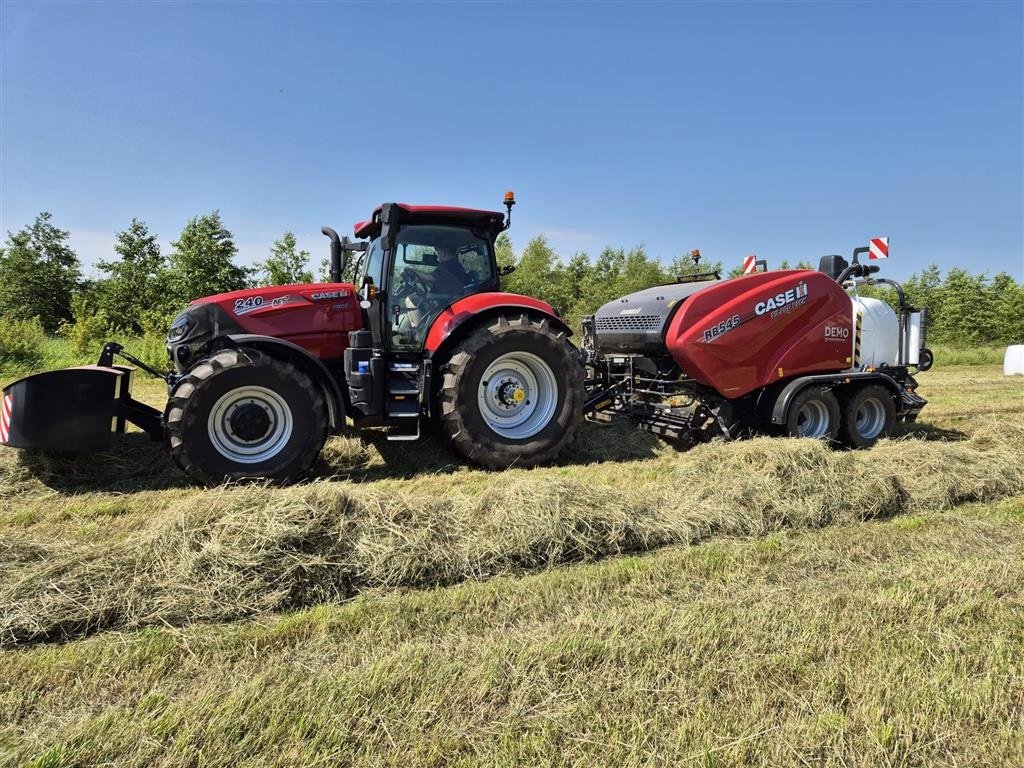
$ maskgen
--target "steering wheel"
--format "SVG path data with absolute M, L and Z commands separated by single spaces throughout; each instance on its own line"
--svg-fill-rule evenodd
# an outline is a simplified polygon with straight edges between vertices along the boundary
M 401 283 L 402 293 L 407 296 L 412 294 L 418 292 L 425 296 L 430 293 L 430 286 L 419 272 L 410 267 L 406 267 L 401 274 Z

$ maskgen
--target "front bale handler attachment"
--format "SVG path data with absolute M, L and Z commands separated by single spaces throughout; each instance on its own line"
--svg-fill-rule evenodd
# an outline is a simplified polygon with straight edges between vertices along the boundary
M 0 444 L 15 448 L 52 452 L 82 452 L 103 451 L 110 447 L 112 432 L 123 433 L 128 422 L 136 425 L 158 442 L 164 438 L 163 413 L 131 397 L 131 378 L 135 368 L 114 363 L 113 358 L 116 354 L 161 379 L 166 377 L 123 351 L 120 344 L 109 342 L 104 347 L 97 364 L 34 374 L 15 381 L 3 389 L 2 410 L 0 414 Z

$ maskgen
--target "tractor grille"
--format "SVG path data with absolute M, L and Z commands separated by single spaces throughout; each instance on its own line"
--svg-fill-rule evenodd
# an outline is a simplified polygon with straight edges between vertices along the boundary
M 659 330 L 664 318 L 660 315 L 635 315 L 631 316 L 613 315 L 613 316 L 596 317 L 596 331 L 650 331 Z

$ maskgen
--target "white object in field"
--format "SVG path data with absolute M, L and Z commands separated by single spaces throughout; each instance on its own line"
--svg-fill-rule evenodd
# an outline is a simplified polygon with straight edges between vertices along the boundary
M 921 340 L 922 328 L 922 312 L 910 312 L 908 318 L 906 332 L 906 346 L 903 363 L 912 366 L 917 366 L 920 361 Z
M 879 367 L 883 365 L 897 365 L 899 355 L 899 322 L 893 309 L 884 301 L 867 297 L 859 297 L 854 300 L 855 312 L 859 306 L 860 316 L 860 366 Z
M 1024 345 L 1010 345 L 1005 349 L 1003 371 L 1005 375 L 1024 375 Z

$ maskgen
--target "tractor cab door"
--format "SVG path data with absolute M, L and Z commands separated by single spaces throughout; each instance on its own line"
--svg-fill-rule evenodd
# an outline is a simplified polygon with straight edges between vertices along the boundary
M 362 294 L 365 290 L 364 285 L 367 280 L 371 281 L 372 288 L 369 292 L 371 304 L 367 312 L 368 326 L 372 334 L 374 346 L 378 348 L 382 346 L 382 321 L 384 298 L 382 291 L 385 273 L 385 254 L 382 239 L 379 235 L 371 241 L 368 247 L 362 266 L 361 274 L 357 278 L 357 288 Z
M 387 337 L 386 346 L 395 351 L 421 352 L 430 325 L 442 310 L 466 295 L 498 289 L 498 276 L 489 234 L 463 225 L 417 224 L 404 224 L 398 231 L 391 257 L 390 271 L 385 284 L 386 298 L 381 330 Z
M 490 233 L 464 225 L 405 223 L 391 231 L 385 224 L 381 235 L 370 242 L 358 282 L 364 301 L 369 334 L 355 333 L 349 338 L 360 337 L 346 350 L 344 367 L 353 416 L 359 426 L 387 425 L 389 440 L 405 440 L 418 438 L 421 401 L 429 365 L 423 361 L 423 347 L 430 327 L 440 312 L 465 295 L 498 289 L 498 279 Z

